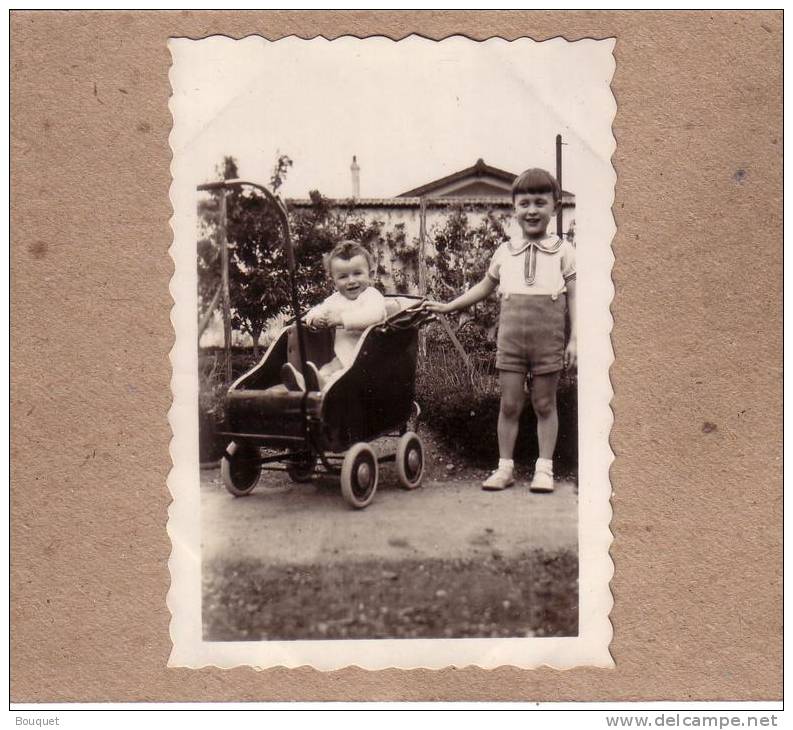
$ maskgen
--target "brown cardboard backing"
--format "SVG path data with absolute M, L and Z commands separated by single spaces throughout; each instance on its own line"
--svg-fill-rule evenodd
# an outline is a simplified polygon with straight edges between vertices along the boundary
M 11 14 L 11 701 L 438 700 L 779 700 L 782 690 L 781 302 L 782 298 L 782 12 L 406 12 L 191 12 L 44 12 Z M 414 32 L 427 37 L 616 37 L 616 199 L 613 401 L 614 611 L 613 670 L 520 670 L 362 671 L 168 669 L 168 504 L 170 371 L 170 186 L 169 36 L 262 35 L 268 38 L 380 34 L 398 38 Z

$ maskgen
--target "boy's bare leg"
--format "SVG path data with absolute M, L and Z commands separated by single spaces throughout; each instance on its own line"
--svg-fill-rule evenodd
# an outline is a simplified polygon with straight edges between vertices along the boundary
M 499 445 L 499 460 L 497 469 L 483 482 L 482 489 L 489 491 L 497 491 L 502 490 L 514 484 L 513 470 L 514 466 L 512 458 L 521 414 L 525 399 L 523 384 L 525 380 L 525 374 L 506 371 L 499 371 L 499 376 L 501 388 L 501 398 L 497 432 Z
M 497 430 L 499 447 L 499 455 L 501 459 L 511 460 L 513 456 L 515 443 L 517 436 L 520 417 L 525 402 L 524 383 L 527 375 L 520 373 L 501 370 L 499 374 L 501 393 L 500 407 Z
M 543 459 L 552 460 L 556 445 L 558 430 L 558 420 L 556 396 L 560 372 L 532 376 L 531 403 L 537 418 L 537 431 L 539 451 L 539 458 Z

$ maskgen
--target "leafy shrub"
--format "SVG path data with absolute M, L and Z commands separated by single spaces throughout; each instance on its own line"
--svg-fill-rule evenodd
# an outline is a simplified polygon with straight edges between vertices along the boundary
M 222 352 L 199 352 L 198 370 L 199 378 L 198 412 L 199 422 L 199 457 L 201 462 L 209 462 L 220 458 L 227 443 L 216 434 L 223 428 L 225 396 L 228 386 L 225 376 L 225 367 L 224 356 Z
M 232 368 L 231 381 L 226 378 L 225 355 L 223 348 L 213 347 L 199 349 L 198 360 L 199 389 L 198 400 L 199 424 L 199 457 L 201 462 L 210 462 L 218 459 L 222 456 L 229 439 L 222 436 L 217 432 L 224 430 L 226 394 L 233 380 L 251 368 L 258 360 L 252 348 L 233 348 L 231 352 Z
M 509 215 L 489 210 L 478 224 L 474 225 L 469 221 L 468 213 L 463 206 L 451 209 L 443 223 L 433 227 L 430 232 L 433 251 L 428 257 L 428 297 L 444 301 L 455 298 L 479 282 L 484 276 L 493 253 L 508 238 L 504 227 Z M 494 340 L 499 305 L 495 297 L 490 297 L 465 311 L 450 315 L 451 320 L 461 326 L 472 320 L 486 333 L 486 339 Z

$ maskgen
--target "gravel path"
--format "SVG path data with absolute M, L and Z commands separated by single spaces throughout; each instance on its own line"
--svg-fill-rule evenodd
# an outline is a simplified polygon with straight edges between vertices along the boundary
M 324 476 L 309 484 L 292 484 L 284 474 L 265 471 L 259 485 L 249 497 L 234 498 L 224 490 L 218 469 L 201 471 L 203 561 L 228 560 L 260 561 L 269 566 L 319 564 L 378 559 L 392 561 L 402 560 L 511 557 L 538 549 L 546 551 L 571 550 L 577 553 L 577 493 L 572 482 L 558 482 L 554 494 L 532 494 L 524 481 L 503 492 L 490 493 L 480 490 L 480 480 L 470 478 L 429 481 L 412 493 L 399 488 L 392 465 L 385 465 L 374 501 L 364 510 L 351 510 L 341 497 L 338 482 Z

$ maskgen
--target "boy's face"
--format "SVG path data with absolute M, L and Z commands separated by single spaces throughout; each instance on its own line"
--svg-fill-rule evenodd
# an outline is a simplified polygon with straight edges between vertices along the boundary
M 355 300 L 371 283 L 371 275 L 366 257 L 359 254 L 350 259 L 335 258 L 330 261 L 330 272 L 335 287 L 346 299 Z
M 536 238 L 544 236 L 551 218 L 555 215 L 559 204 L 555 202 L 552 192 L 546 193 L 518 193 L 514 199 L 514 214 L 526 238 Z

